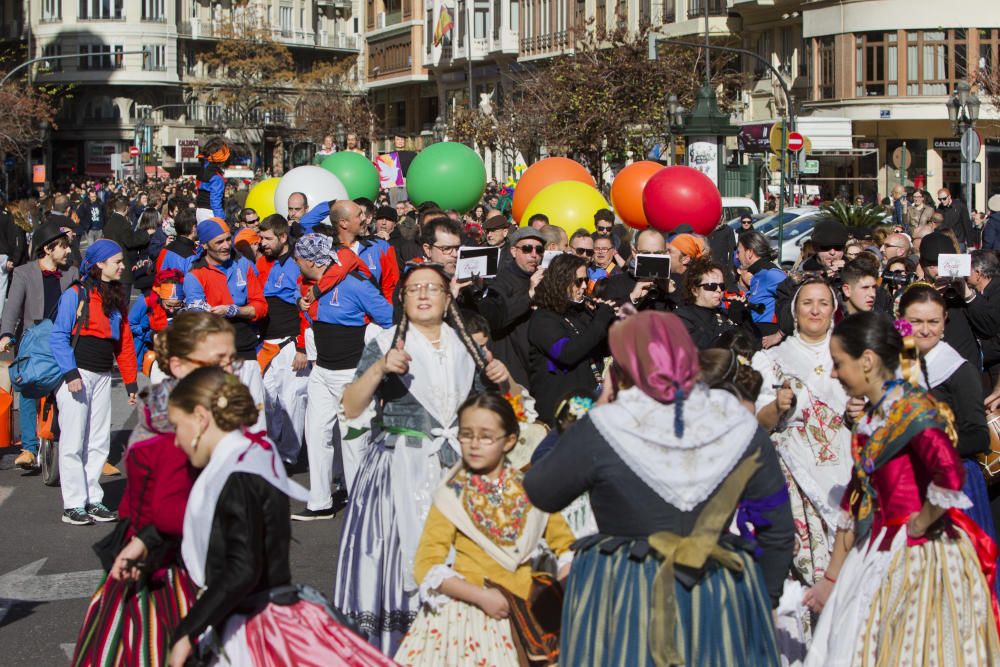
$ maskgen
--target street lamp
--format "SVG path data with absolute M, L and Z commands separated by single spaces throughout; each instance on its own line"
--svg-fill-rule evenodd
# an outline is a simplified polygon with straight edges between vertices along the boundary
M 961 80 L 956 86 L 955 92 L 946 102 L 948 117 L 952 125 L 954 134 L 960 138 L 963 161 L 962 182 L 965 189 L 965 198 L 969 211 L 973 210 L 975 203 L 974 199 L 975 185 L 981 178 L 976 169 L 978 156 L 981 146 L 981 139 L 974 129 L 979 117 L 981 101 L 971 90 L 970 83 Z
M 445 134 L 447 127 L 441 115 L 438 115 L 432 128 L 434 139 L 438 143 L 445 141 Z
M 345 126 L 342 122 L 338 122 L 335 129 L 335 139 L 337 143 L 338 150 L 343 151 L 346 145 L 346 130 Z

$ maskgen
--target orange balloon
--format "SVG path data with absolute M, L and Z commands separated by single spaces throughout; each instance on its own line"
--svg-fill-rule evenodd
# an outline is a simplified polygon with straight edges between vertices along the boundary
M 617 214 L 626 225 L 638 230 L 645 229 L 649 224 L 644 211 L 642 195 L 645 187 L 650 178 L 657 172 L 665 167 L 661 164 L 651 161 L 639 161 L 627 166 L 618 173 L 611 186 L 611 196 L 612 204 Z
M 585 168 L 577 162 L 563 157 L 550 157 L 539 161 L 530 166 L 523 174 L 517 183 L 514 193 L 512 205 L 512 214 L 515 221 L 519 222 L 528 206 L 537 194 L 546 187 L 555 183 L 565 181 L 578 181 L 596 188 L 595 180 Z

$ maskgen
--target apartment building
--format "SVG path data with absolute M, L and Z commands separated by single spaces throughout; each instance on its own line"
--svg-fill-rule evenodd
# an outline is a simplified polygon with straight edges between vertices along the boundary
M 63 106 L 43 159 L 52 174 L 70 172 L 98 176 L 110 173 L 113 154 L 127 155 L 130 145 L 140 145 L 151 157 L 145 168 L 150 174 L 158 168 L 179 169 L 178 145 L 209 133 L 225 131 L 225 111 L 195 97 L 192 84 L 211 75 L 198 56 L 214 47 L 226 22 L 252 17 L 256 24 L 270 31 L 272 38 L 290 48 L 299 68 L 324 59 L 357 58 L 363 47 L 357 0 L 254 0 L 241 4 L 227 0 L 24 0 L 23 4 L 5 0 L 3 25 L 17 24 L 17 34 L 3 37 L 26 40 L 30 57 L 75 56 L 51 60 L 31 70 L 32 81 L 73 86 L 73 103 Z M 289 132 L 293 118 L 279 114 L 262 114 L 260 134 L 272 136 L 265 154 Z

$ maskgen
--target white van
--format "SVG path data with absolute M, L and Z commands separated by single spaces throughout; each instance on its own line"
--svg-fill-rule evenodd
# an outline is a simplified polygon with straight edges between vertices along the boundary
M 728 222 L 735 219 L 738 220 L 742 216 L 748 214 L 756 218 L 759 212 L 757 204 L 752 199 L 743 197 L 722 197 L 722 202 L 723 210 L 722 219 Z

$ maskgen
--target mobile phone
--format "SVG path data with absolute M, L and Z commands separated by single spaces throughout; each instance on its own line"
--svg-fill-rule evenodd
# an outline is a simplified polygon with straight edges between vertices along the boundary
M 671 264 L 669 255 L 651 254 L 637 254 L 635 257 L 635 278 L 640 279 L 649 280 L 670 277 Z

